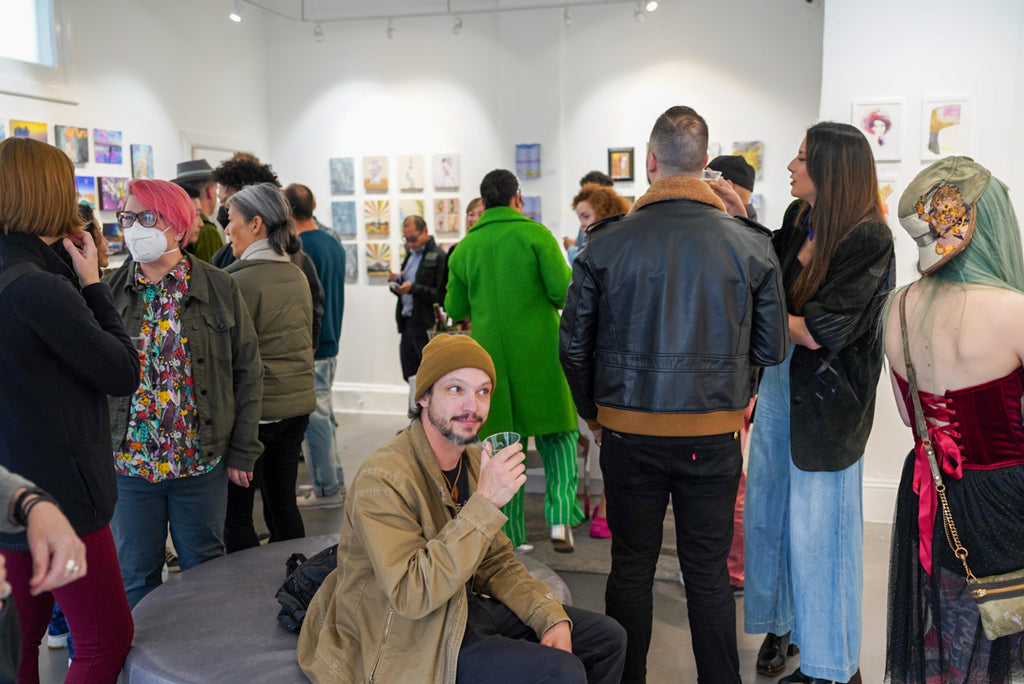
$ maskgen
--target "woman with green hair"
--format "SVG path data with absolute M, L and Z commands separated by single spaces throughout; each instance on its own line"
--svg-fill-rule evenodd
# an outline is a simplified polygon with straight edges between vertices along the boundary
M 1005 185 L 967 157 L 949 157 L 934 164 L 917 176 L 902 196 L 899 208 L 900 222 L 918 245 L 921 279 L 895 292 L 888 303 L 884 344 L 893 375 L 894 390 L 904 423 L 914 428 L 915 412 L 904 347 L 906 342 L 927 433 L 934 449 L 951 515 L 975 576 L 997 575 L 1024 568 L 1024 432 L 1021 401 L 1024 388 L 1024 262 L 1019 228 Z M 1024 681 L 1024 636 L 1020 633 L 989 640 L 983 631 L 978 606 L 969 594 L 964 566 L 949 546 L 928 456 L 917 435 L 914 450 L 907 456 L 899 489 L 891 557 L 886 673 L 893 683 Z

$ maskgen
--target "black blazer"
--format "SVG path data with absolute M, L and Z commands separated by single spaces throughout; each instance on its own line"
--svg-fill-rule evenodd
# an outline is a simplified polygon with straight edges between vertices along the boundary
M 443 305 L 448 277 L 447 254 L 435 242 L 433 238 L 429 238 L 422 249 L 423 257 L 417 270 L 416 277 L 410 292 L 413 297 L 412 323 L 417 330 L 427 331 L 436 323 L 432 307 L 435 303 Z M 401 296 L 395 293 L 398 298 L 395 315 L 399 333 L 402 329 L 402 303 Z M 403 261 L 401 267 L 403 271 L 412 253 L 409 253 Z

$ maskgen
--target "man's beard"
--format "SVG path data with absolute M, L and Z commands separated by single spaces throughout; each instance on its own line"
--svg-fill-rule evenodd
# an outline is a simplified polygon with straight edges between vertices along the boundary
M 460 435 L 455 432 L 453 424 L 454 420 L 461 420 L 469 418 L 474 418 L 480 421 L 482 427 L 483 418 L 477 414 L 468 413 L 454 416 L 446 420 L 433 412 L 432 404 L 427 407 L 427 416 L 429 421 L 445 439 L 456 445 L 467 445 L 475 442 L 479 433 L 480 426 L 470 434 L 466 435 Z

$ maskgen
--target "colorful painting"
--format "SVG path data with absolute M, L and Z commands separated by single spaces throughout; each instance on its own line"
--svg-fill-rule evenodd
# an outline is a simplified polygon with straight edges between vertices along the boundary
M 30 138 L 44 143 L 48 142 L 48 128 L 46 123 L 12 119 L 10 121 L 11 136 L 15 137 Z
M 332 158 L 329 160 L 331 195 L 353 193 L 355 189 L 354 176 L 354 158 L 350 157 L 344 157 L 342 158 Z
M 634 178 L 634 148 L 629 147 L 627 148 L 610 148 L 607 150 L 608 166 L 608 173 L 613 181 L 632 181 Z
M 459 166 L 459 158 L 457 154 L 435 154 L 432 158 L 432 177 L 435 190 L 458 190 L 460 181 Z
M 422 155 L 399 155 L 398 160 L 397 173 L 399 188 L 402 192 L 419 192 L 423 190 L 424 186 L 424 159 Z
M 94 147 L 94 162 L 99 163 L 119 164 L 123 163 L 122 146 L 122 132 L 120 131 L 101 129 L 93 129 Z
M 108 255 L 120 254 L 125 252 L 123 232 L 118 223 L 114 222 L 112 223 L 106 223 L 102 224 L 102 233 L 107 242 L 107 251 Z
M 930 160 L 952 155 L 964 155 L 969 153 L 969 104 L 967 98 L 947 98 L 945 99 L 928 99 L 924 101 L 922 126 L 923 136 L 921 155 L 923 160 Z
M 370 277 L 370 284 L 386 284 L 388 281 L 387 276 L 391 266 L 391 245 L 386 242 L 367 242 L 365 254 L 366 256 L 366 272 Z
M 533 144 L 517 144 L 515 150 L 516 176 L 521 179 L 539 178 L 541 175 L 541 145 L 537 143 Z
M 898 225 L 897 216 L 897 207 L 899 194 L 896 190 L 896 179 L 880 176 L 878 178 L 879 197 L 882 207 L 884 217 L 886 221 L 891 227 Z
M 761 141 L 749 141 L 747 142 L 734 142 L 732 148 L 732 153 L 743 157 L 755 170 L 755 180 L 762 180 L 764 172 L 764 143 Z
M 387 237 L 389 233 L 390 207 L 390 202 L 386 200 L 368 200 L 364 202 L 364 220 L 367 236 L 382 237 Z
M 440 235 L 458 235 L 460 227 L 461 212 L 460 209 L 460 200 L 457 198 L 434 199 L 434 226 L 435 234 Z
M 347 236 L 351 237 L 355 236 L 357 231 L 356 210 L 356 203 L 353 201 L 333 201 L 331 206 L 332 222 L 332 227 L 335 232 L 342 236 Z
M 538 222 L 541 222 L 542 218 L 541 207 L 541 196 L 523 196 L 523 208 L 522 212 L 525 216 Z
M 97 207 L 96 178 L 91 176 L 75 176 L 78 198 L 78 202 L 87 204 L 94 209 Z
M 755 212 L 756 220 L 763 221 L 766 219 L 765 214 L 765 206 L 763 193 L 753 193 L 750 197 L 750 204 L 753 208 Z
M 385 156 L 368 156 L 363 159 L 364 175 L 364 190 L 371 192 L 386 192 L 388 189 L 388 158 Z
M 359 270 L 358 255 L 358 244 L 354 243 L 341 243 L 345 253 L 346 262 L 345 282 L 350 284 L 358 281 Z
M 865 135 L 870 145 L 875 161 L 899 161 L 901 157 L 901 131 L 902 127 L 901 110 L 901 103 L 896 101 L 865 101 L 853 103 L 851 123 Z
M 55 146 L 61 148 L 75 164 L 83 164 L 88 162 L 88 129 L 79 127 L 55 125 Z
M 98 177 L 98 181 L 100 196 L 100 210 L 105 211 L 115 211 L 119 210 L 124 197 L 128 179 L 126 178 L 104 177 Z
M 399 211 L 400 225 L 404 223 L 405 219 L 411 216 L 418 216 L 425 219 L 425 202 L 421 199 L 403 199 L 399 201 Z
M 132 170 L 132 178 L 145 178 L 150 179 L 154 177 L 153 149 L 151 145 L 140 145 L 132 144 L 130 146 Z

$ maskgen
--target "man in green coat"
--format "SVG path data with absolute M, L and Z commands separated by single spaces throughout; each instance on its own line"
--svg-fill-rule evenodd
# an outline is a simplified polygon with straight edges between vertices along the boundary
M 450 256 L 445 310 L 455 321 L 472 316 L 472 335 L 494 359 L 497 375 L 496 389 L 482 436 L 504 431 L 517 431 L 524 441 L 532 435 L 543 460 L 546 477 L 545 512 L 555 550 L 570 553 L 573 549 L 572 527 L 583 520 L 584 514 L 576 495 L 578 479 L 576 415 L 571 395 L 558 358 L 559 309 L 563 306 L 571 274 L 555 238 L 545 226 L 521 215 L 523 204 L 518 179 L 508 170 L 496 170 L 487 174 L 480 185 L 485 212 Z M 509 517 L 504 529 L 516 547 L 526 543 L 522 490 L 502 510 Z

